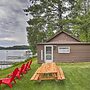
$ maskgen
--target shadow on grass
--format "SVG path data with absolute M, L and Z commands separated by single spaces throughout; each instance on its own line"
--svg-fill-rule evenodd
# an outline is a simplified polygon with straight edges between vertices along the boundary
M 41 81 L 34 81 L 32 82 L 36 85 L 41 85 L 45 84 L 49 85 L 50 84 L 54 85 L 57 84 L 61 85 L 65 85 L 65 80 L 56 80 L 58 81 L 54 80 L 44 80 L 46 81 L 43 80 Z

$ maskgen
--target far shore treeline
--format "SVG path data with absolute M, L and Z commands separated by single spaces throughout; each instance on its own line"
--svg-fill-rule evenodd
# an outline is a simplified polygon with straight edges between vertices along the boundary
M 0 50 L 22 50 L 29 49 L 29 46 L 23 45 L 19 46 L 15 46 L 9 47 L 4 47 L 0 46 Z

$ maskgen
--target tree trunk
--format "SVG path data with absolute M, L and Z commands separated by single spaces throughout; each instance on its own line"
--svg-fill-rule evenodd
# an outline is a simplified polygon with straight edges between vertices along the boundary
M 58 6 L 58 11 L 59 21 L 62 20 L 62 1 L 59 1 Z M 63 30 L 63 26 L 62 23 L 59 23 L 59 29 L 62 30 Z

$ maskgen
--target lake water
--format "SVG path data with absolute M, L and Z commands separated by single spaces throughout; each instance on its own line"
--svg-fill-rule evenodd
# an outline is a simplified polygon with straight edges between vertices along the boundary
M 8 61 L 19 62 L 23 61 L 29 57 L 32 57 L 32 54 L 30 50 L 0 50 L 0 61 Z M 6 68 L 12 66 L 10 65 L 0 65 L 0 68 Z

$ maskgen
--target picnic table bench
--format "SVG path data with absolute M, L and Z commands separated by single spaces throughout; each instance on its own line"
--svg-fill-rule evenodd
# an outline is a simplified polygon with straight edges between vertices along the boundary
M 41 65 L 42 66 L 38 68 L 35 73 L 31 78 L 30 80 L 41 80 L 39 81 L 44 80 L 48 80 L 52 79 L 59 80 L 64 80 L 65 78 L 63 71 L 60 66 L 59 68 L 55 63 L 44 63 Z

